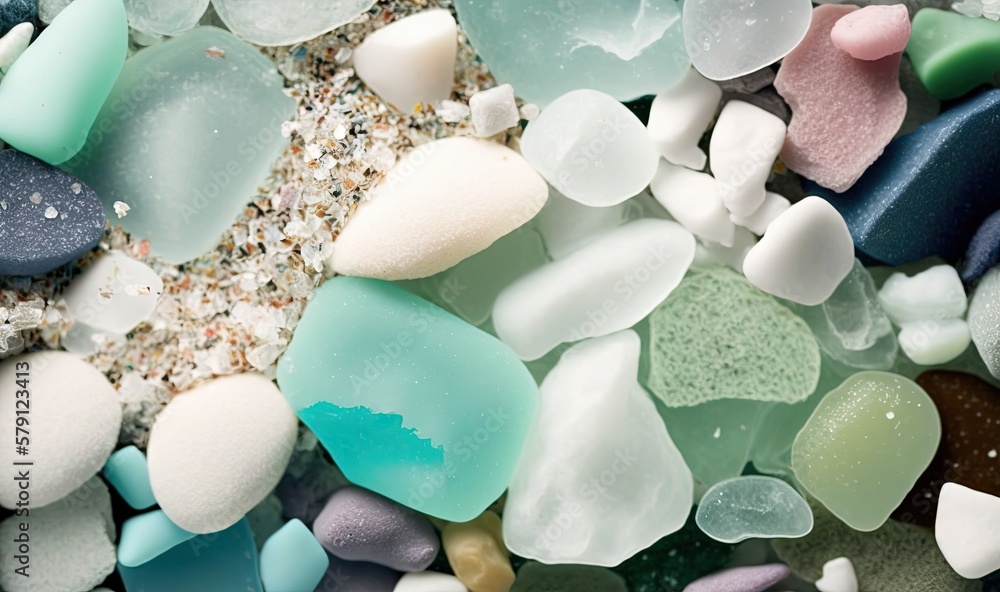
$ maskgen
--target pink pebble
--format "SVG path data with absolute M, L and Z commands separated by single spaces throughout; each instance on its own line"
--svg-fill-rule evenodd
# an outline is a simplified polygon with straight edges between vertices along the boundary
M 903 51 L 909 39 L 911 28 L 907 7 L 901 4 L 891 6 L 871 5 L 846 15 L 837 21 L 830 34 L 832 40 L 835 45 L 859 60 L 876 60 Z
M 804 39 L 783 61 L 773 84 L 794 112 L 780 157 L 790 169 L 834 191 L 843 192 L 850 188 L 880 155 L 899 129 L 906 114 L 906 98 L 899 85 L 900 52 L 872 61 L 858 60 L 834 45 L 830 33 L 840 18 L 858 10 L 857 6 L 827 4 L 814 9 L 812 22 Z

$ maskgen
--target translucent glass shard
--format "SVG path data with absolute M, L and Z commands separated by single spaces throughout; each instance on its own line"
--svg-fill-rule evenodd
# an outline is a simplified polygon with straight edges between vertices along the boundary
M 270 46 L 287 45 L 310 40 L 353 20 L 369 9 L 374 4 L 374 0 L 213 0 L 213 6 L 221 19 L 231 31 L 243 40 L 260 45 Z
M 208 7 L 209 0 L 171 0 L 167 2 L 160 0 L 125 0 L 125 7 L 129 25 L 133 28 L 149 35 L 176 36 L 195 27 Z
M 723 542 L 734 543 L 750 538 L 796 538 L 809 534 L 813 525 L 813 514 L 806 501 L 789 485 L 781 480 L 765 476 L 742 476 L 719 483 L 708 490 L 699 503 L 696 518 L 699 527 L 712 538 Z

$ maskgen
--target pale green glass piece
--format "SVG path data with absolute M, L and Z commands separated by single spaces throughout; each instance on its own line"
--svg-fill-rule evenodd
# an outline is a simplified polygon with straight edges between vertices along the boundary
M 792 452 L 792 466 L 797 478 L 811 494 L 851 527 L 863 531 L 872 531 L 881 526 L 909 492 L 936 452 L 941 434 L 940 418 L 933 402 L 919 385 L 904 377 L 887 372 L 866 371 L 855 374 L 824 398 L 795 439 Z
M 79 152 L 122 70 L 128 47 L 128 26 L 122 0 L 77 0 L 61 12 L 17 60 L 0 82 L 0 138 L 14 148 L 54 165 L 65 162 Z
M 528 370 L 505 344 L 444 310 L 392 284 L 377 280 L 340 276 L 326 281 L 311 299 L 288 348 L 278 363 L 277 380 L 284 396 L 303 422 L 313 431 L 349 480 L 419 511 L 448 520 L 463 522 L 475 518 L 501 495 L 511 478 L 536 410 L 538 388 Z
M 726 267 L 712 266 L 692 269 L 673 293 L 650 315 L 650 373 L 647 387 L 669 407 L 690 406 L 713 400 L 738 398 L 748 400 L 793 403 L 804 400 L 815 390 L 820 373 L 820 351 L 815 339 L 807 324 L 772 297 L 755 288 L 741 275 Z
M 176 36 L 195 27 L 208 7 L 209 0 L 124 0 L 129 23 L 132 28 L 150 35 L 169 36 Z
M 223 30 L 212 27 L 199 27 L 180 36 L 141 50 L 128 60 L 81 153 L 67 167 L 100 195 L 109 218 L 137 238 L 149 240 L 151 252 L 177 264 L 199 257 L 217 245 L 225 229 L 230 226 L 267 177 L 275 161 L 289 143 L 280 133 L 281 123 L 293 116 L 296 102 L 282 92 L 283 81 L 273 65 L 259 50 Z M 124 219 L 112 214 L 115 201 L 125 202 L 131 208 Z
M 690 62 L 684 49 L 679 6 L 674 0 L 625 0 L 618 2 L 598 0 L 456 0 L 455 5 L 462 27 L 476 50 L 497 80 L 512 84 L 517 95 L 543 106 L 566 92 L 586 88 L 608 93 L 620 100 L 629 100 L 665 90 L 678 82 L 689 68 Z
M 799 538 L 809 533 L 813 526 L 813 514 L 805 499 L 788 484 L 776 478 L 764 476 L 743 476 L 724 481 L 711 487 L 700 500 L 696 515 L 696 522 L 700 529 L 713 539 L 727 543 L 735 543 L 750 538 Z

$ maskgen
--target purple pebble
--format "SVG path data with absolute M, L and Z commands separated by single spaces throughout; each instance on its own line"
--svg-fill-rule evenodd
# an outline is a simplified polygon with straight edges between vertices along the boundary
M 791 575 L 790 570 L 785 564 L 776 563 L 749 567 L 740 567 L 724 570 L 699 579 L 686 586 L 683 592 L 761 592 Z
M 402 575 L 386 567 L 370 563 L 346 561 L 330 555 L 330 564 L 325 575 L 316 588 L 314 592 L 392 592 Z
M 400 571 L 423 571 L 433 562 L 440 548 L 440 541 L 430 521 L 424 516 L 380 495 L 358 487 L 351 486 L 337 491 L 330 497 L 322 511 L 314 522 L 313 531 L 320 543 L 332 554 L 344 560 L 373 562 Z

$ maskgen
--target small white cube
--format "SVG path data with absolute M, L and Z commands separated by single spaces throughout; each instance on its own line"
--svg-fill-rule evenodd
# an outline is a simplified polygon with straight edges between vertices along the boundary
M 476 134 L 481 137 L 490 137 L 514 126 L 519 122 L 520 118 L 512 86 L 508 84 L 503 84 L 487 90 L 478 92 L 471 97 L 469 102 L 472 121 Z

